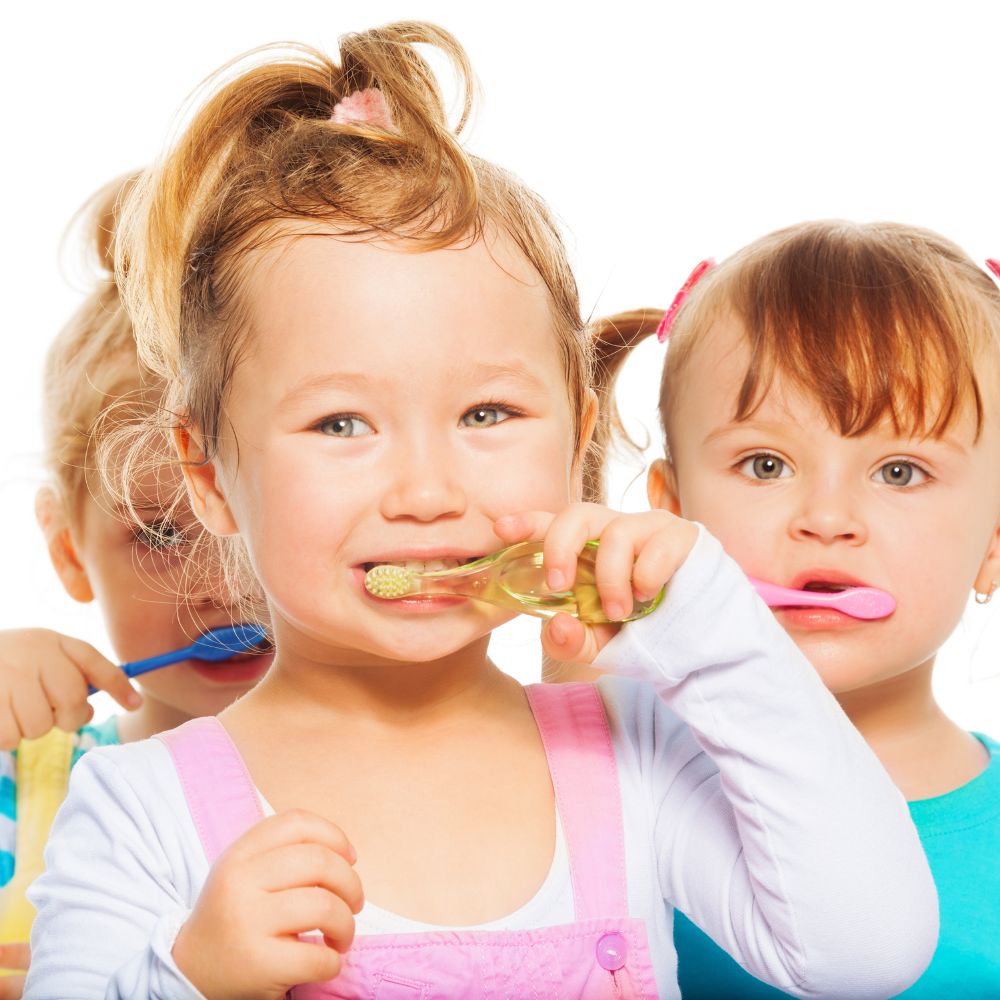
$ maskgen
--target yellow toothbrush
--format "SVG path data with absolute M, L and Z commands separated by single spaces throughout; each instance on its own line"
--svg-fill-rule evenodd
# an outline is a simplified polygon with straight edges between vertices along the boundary
M 537 617 L 548 618 L 564 611 L 588 625 L 610 622 L 604 613 L 596 587 L 595 566 L 598 541 L 589 541 L 578 556 L 576 580 L 571 590 L 555 592 L 546 587 L 542 558 L 542 542 L 530 541 L 516 544 L 470 563 L 444 570 L 418 572 L 399 565 L 383 564 L 368 570 L 364 581 L 366 589 L 375 597 L 392 600 L 412 596 L 462 596 Z M 623 620 L 630 621 L 647 615 L 661 603 L 664 593 L 662 589 L 651 601 L 634 603 L 633 611 Z

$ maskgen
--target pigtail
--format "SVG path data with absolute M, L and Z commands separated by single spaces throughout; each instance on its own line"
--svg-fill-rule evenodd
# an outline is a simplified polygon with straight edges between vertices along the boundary
M 598 400 L 598 416 L 591 442 L 584 459 L 583 468 L 583 500 L 603 504 L 606 492 L 604 472 L 607 453 L 615 438 L 637 452 L 642 448 L 631 439 L 624 427 L 614 399 L 615 384 L 622 367 L 636 345 L 655 332 L 664 313 L 663 309 L 640 309 L 621 313 L 596 321 L 591 326 L 590 338 L 593 351 L 593 388 Z

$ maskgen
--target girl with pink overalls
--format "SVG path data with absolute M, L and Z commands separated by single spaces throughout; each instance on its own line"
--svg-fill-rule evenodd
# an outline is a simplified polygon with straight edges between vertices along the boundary
M 230 68 L 128 207 L 122 254 L 141 354 L 168 383 L 168 403 L 152 430 L 169 425 L 192 504 L 223 558 L 240 593 L 256 578 L 277 653 L 262 683 L 225 712 L 139 744 L 91 751 L 76 769 L 31 898 L 37 908 L 27 998 L 365 998 L 369 1000 L 677 997 L 672 908 L 703 911 L 752 973 L 802 997 L 887 997 L 917 978 L 933 949 L 937 924 L 933 887 L 903 801 L 816 676 L 712 536 L 663 510 L 628 516 L 577 501 L 596 408 L 577 294 L 562 244 L 543 203 L 514 177 L 460 148 L 417 43 L 436 45 L 455 65 L 471 109 L 470 67 L 454 38 L 432 26 L 405 22 L 343 39 L 339 63 L 304 47 Z M 543 628 L 545 652 L 614 673 L 597 684 L 523 688 L 489 661 L 489 634 L 511 614 L 464 598 L 375 599 L 362 586 L 372 564 L 451 567 L 527 538 L 544 539 L 547 585 L 564 590 L 585 540 L 599 538 L 598 590 L 613 622 L 667 586 L 662 606 L 641 622 L 593 627 L 560 615 Z

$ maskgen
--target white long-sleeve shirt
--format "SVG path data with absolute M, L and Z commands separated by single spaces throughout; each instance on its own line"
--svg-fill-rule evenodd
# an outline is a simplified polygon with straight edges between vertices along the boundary
M 715 540 L 702 531 L 694 549 L 668 586 L 666 599 L 653 615 L 626 626 L 602 653 L 597 665 L 618 675 L 598 682 L 609 717 L 621 788 L 630 914 L 645 919 L 660 997 L 679 998 L 672 933 L 672 907 L 682 909 L 753 974 L 796 996 L 825 998 L 890 997 L 915 981 L 930 959 L 937 939 L 937 903 L 934 885 L 903 798 L 802 655 Z M 28 894 L 38 910 L 31 941 L 33 958 L 25 993 L 26 1000 L 92 998 L 201 998 L 171 959 L 173 940 L 197 899 L 209 868 L 168 752 L 159 740 L 91 751 L 74 770 L 67 799 L 56 820 L 46 854 L 47 870 Z M 573 920 L 568 862 L 560 840 L 549 876 L 535 897 L 512 915 L 480 929 L 539 927 Z M 426 928 L 368 905 L 359 917 L 358 934 Z

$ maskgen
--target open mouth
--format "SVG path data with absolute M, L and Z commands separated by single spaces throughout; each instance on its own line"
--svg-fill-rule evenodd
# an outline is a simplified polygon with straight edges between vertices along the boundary
M 266 638 L 243 651 L 235 652 L 223 662 L 241 662 L 258 658 L 273 653 L 275 648 L 273 643 L 270 639 Z
M 797 589 L 808 592 L 827 593 L 839 593 L 851 589 L 855 585 L 835 583 L 831 583 L 826 581 L 809 581 Z

